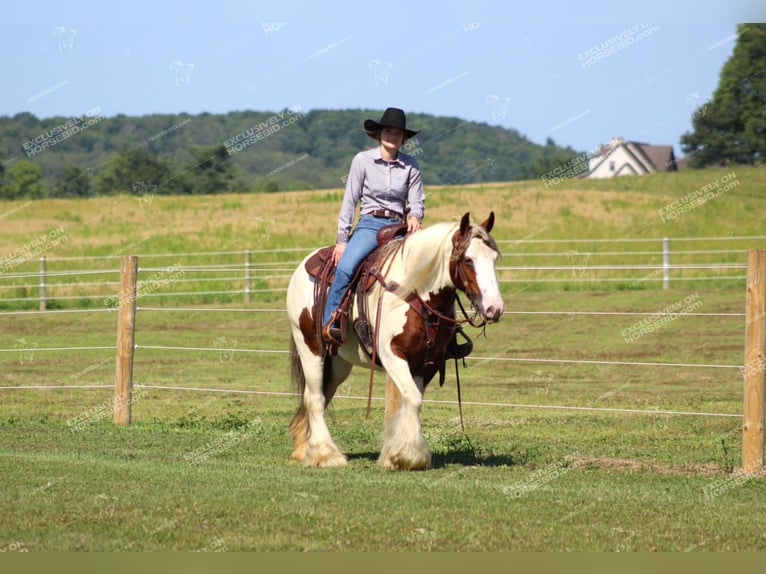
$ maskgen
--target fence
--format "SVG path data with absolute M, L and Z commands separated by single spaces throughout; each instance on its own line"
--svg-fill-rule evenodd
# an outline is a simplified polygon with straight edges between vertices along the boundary
M 764 404 L 766 376 L 766 250 L 750 250 L 748 255 L 746 302 L 746 323 L 745 344 L 743 409 L 742 466 L 749 472 L 760 472 L 763 468 L 764 442 Z M 136 302 L 138 260 L 134 255 L 122 259 L 119 299 L 119 315 L 117 349 L 117 360 L 114 408 L 114 422 L 120 424 L 128 424 L 130 420 Z M 687 367 L 692 365 L 677 365 Z
M 764 384 L 766 369 L 766 250 L 748 250 L 746 264 L 730 264 L 747 270 L 746 281 L 746 313 L 745 358 L 743 365 L 699 365 L 638 362 L 610 362 L 609 364 L 681 367 L 738 368 L 744 374 L 742 455 L 743 467 L 749 471 L 760 471 L 763 467 L 764 431 Z M 178 293 L 161 293 L 152 286 L 181 282 L 193 267 L 176 264 L 168 267 L 139 269 L 137 256 L 121 257 L 119 288 L 115 297 L 113 290 L 101 295 L 104 301 L 103 311 L 118 312 L 118 338 L 116 347 L 97 347 L 116 351 L 116 373 L 114 406 L 114 421 L 119 424 L 129 424 L 133 385 L 132 379 L 135 327 L 136 297 L 178 296 Z M 244 281 L 253 280 L 253 269 L 292 271 L 283 261 L 277 263 L 283 267 L 276 267 L 276 262 L 255 266 L 246 259 Z M 554 358 L 508 358 L 494 357 L 479 360 L 546 362 L 577 362 L 595 364 L 608 364 L 603 361 L 570 361 Z M 142 282 L 138 281 L 139 271 L 152 274 L 153 280 Z M 230 290 L 227 294 L 248 295 L 246 283 L 243 288 Z M 221 266 L 207 265 L 205 271 L 233 268 L 226 264 Z M 674 412 L 668 414 L 717 415 L 713 413 Z M 649 412 L 656 415 L 660 410 L 645 411 L 622 409 L 631 412 Z M 198 296 L 210 293 L 197 291 L 187 293 Z M 46 282 L 44 289 L 48 292 L 51 283 Z M 586 407 L 590 410 L 608 410 L 595 407 Z M 569 271 L 578 266 L 562 266 Z M 42 350 L 67 350 L 62 347 Z M 228 390 L 225 392 L 249 392 L 245 391 Z M 244 252 L 231 252 L 240 256 Z M 509 267 L 518 271 L 522 267 Z M 740 280 L 739 275 L 731 279 Z M 273 288 L 262 291 L 272 292 Z
M 766 240 L 766 236 L 747 237 L 612 239 L 582 239 L 540 240 L 529 237 L 498 242 L 504 257 L 497 269 L 499 281 L 512 289 L 637 289 L 682 285 L 686 288 L 717 283 L 745 280 L 746 245 L 758 240 Z M 240 299 L 247 304 L 257 297 L 266 298 L 271 294 L 285 289 L 291 272 L 310 248 L 141 255 L 142 272 L 150 274 L 144 283 L 157 285 L 165 281 L 172 282 L 173 290 L 141 293 L 143 297 L 170 297 L 201 302 Z M 77 257 L 0 259 L 0 307 L 33 308 L 39 309 L 92 306 L 94 302 L 110 304 L 118 287 L 118 255 L 109 256 Z

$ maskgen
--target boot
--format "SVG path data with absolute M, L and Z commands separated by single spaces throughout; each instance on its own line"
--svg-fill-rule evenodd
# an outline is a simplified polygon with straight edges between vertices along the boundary
M 342 331 L 340 327 L 337 315 L 337 311 L 334 311 L 331 315 L 329 321 L 322 327 L 322 335 L 325 341 L 341 347 L 344 343 Z

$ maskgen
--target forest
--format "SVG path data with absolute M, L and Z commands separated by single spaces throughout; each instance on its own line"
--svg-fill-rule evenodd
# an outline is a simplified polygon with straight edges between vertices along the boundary
M 380 110 L 323 110 L 239 111 L 222 114 L 177 114 L 105 117 L 97 107 L 78 117 L 56 117 L 40 119 L 29 113 L 0 117 L 0 199 L 56 197 L 88 197 L 121 193 L 198 194 L 268 192 L 302 189 L 342 188 L 354 154 L 375 144 L 364 132 L 361 125 L 366 118 L 378 119 Z M 510 181 L 537 177 L 582 153 L 556 144 L 551 138 L 539 145 L 512 129 L 450 117 L 410 113 L 407 122 L 418 134 L 406 142 L 402 150 L 418 159 L 426 185 L 452 185 L 491 181 Z

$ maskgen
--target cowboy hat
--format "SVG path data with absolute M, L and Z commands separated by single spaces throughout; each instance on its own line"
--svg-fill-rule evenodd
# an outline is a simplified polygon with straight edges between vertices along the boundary
M 384 127 L 399 129 L 405 131 L 405 139 L 408 139 L 420 132 L 407 129 L 405 112 L 398 108 L 389 107 L 384 112 L 379 122 L 370 119 L 364 120 L 364 130 L 371 138 L 378 139 L 378 132 Z

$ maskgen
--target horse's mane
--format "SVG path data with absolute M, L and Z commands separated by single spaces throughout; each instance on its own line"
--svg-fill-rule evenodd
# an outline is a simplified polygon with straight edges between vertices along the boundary
M 402 240 L 393 241 L 384 246 L 381 255 L 384 262 L 381 266 L 384 270 L 388 267 L 390 257 L 397 258 L 392 262 L 392 273 L 389 278 L 397 281 L 404 292 L 416 291 L 433 282 L 436 277 L 448 274 L 449 258 L 449 253 L 452 247 L 451 238 L 459 226 L 459 222 L 440 222 L 408 235 Z M 400 247 L 401 241 L 405 244 Z

